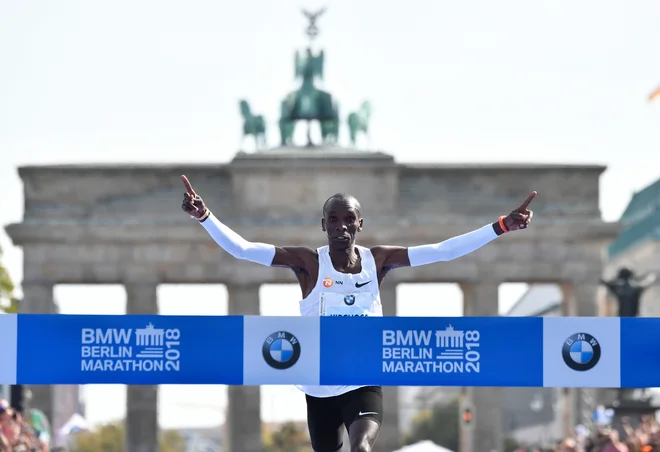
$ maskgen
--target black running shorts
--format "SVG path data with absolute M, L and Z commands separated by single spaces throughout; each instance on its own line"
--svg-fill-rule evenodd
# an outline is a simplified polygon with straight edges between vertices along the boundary
M 380 424 L 383 418 L 383 411 L 382 390 L 380 386 L 367 386 L 336 396 L 324 398 L 319 398 L 306 395 L 308 426 L 312 445 L 314 452 L 335 452 L 342 448 L 343 440 L 342 424 L 350 433 L 350 427 L 353 422 L 360 419 L 371 419 Z

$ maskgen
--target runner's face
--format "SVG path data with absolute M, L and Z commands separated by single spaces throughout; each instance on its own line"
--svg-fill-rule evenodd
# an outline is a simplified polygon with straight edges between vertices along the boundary
M 359 213 L 352 203 L 344 201 L 332 201 L 325 212 L 322 222 L 322 228 L 328 236 L 329 244 L 332 248 L 345 249 L 354 245 L 356 233 L 362 230 L 363 219 L 359 217 Z

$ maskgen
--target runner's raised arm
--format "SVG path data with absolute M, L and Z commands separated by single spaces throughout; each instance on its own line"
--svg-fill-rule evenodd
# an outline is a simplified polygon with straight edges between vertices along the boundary
M 302 270 L 306 270 L 316 259 L 316 251 L 303 247 L 279 247 L 269 244 L 258 242 L 250 242 L 219 220 L 205 205 L 204 201 L 195 191 L 186 176 L 182 174 L 181 178 L 186 188 L 182 204 L 182 210 L 197 220 L 221 248 L 237 259 L 245 260 L 263 265 L 290 268 L 297 273 Z
M 438 243 L 410 247 L 390 246 L 378 246 L 371 249 L 380 269 L 387 271 L 396 268 L 412 266 L 419 266 L 433 263 L 453 260 L 477 250 L 506 232 L 528 228 L 533 216 L 533 212 L 527 208 L 536 195 L 535 190 L 519 207 L 506 216 L 501 216 L 496 222 L 484 226 L 476 230 L 454 237 Z

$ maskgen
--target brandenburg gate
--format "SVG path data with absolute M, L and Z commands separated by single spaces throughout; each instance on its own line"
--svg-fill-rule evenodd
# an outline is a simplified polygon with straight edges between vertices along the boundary
M 537 190 L 534 226 L 524 232 L 507 234 L 475 252 L 454 261 L 392 271 L 380 289 L 385 315 L 396 315 L 398 283 L 458 283 L 463 291 L 465 316 L 498 316 L 498 286 L 505 282 L 558 283 L 564 291 L 563 313 L 575 316 L 596 316 L 596 295 L 603 268 L 603 246 L 614 238 L 618 226 L 602 222 L 599 207 L 599 179 L 605 167 L 584 165 L 459 165 L 399 164 L 388 153 L 358 151 L 337 146 L 339 120 L 337 104 L 330 94 L 316 88 L 313 81 L 323 72 L 323 55 L 308 50 L 306 58 L 298 54 L 296 72 L 303 85 L 282 100 L 280 126 L 281 146 L 263 150 L 265 120 L 252 112 L 246 101 L 240 102 L 245 134 L 254 137 L 260 152 L 237 154 L 229 163 L 212 165 L 84 165 L 23 167 L 18 170 L 24 185 L 25 212 L 23 222 L 6 227 L 14 244 L 23 248 L 24 269 L 22 313 L 54 313 L 53 289 L 56 284 L 123 284 L 127 295 L 127 314 L 158 314 L 158 284 L 226 284 L 229 315 L 259 315 L 259 289 L 262 284 L 296 283 L 293 272 L 236 260 L 217 246 L 204 230 L 181 211 L 181 174 L 187 175 L 214 213 L 248 240 L 284 245 L 317 247 L 325 244 L 320 225 L 321 204 L 331 195 L 342 190 L 356 196 L 364 206 L 365 228 L 358 238 L 361 246 L 433 244 L 493 222 L 499 215 L 508 214 L 531 190 Z M 462 399 L 474 408 L 473 424 L 461 431 L 463 452 L 502 450 L 501 397 L 499 388 L 476 387 L 463 390 Z M 260 387 L 229 386 L 225 449 L 232 452 L 261 452 Z M 126 452 L 150 452 L 158 450 L 158 386 L 127 386 Z M 399 400 L 397 387 L 384 388 L 385 417 L 378 442 L 379 451 L 393 451 L 399 444 Z M 32 386 L 33 405 L 42 409 L 50 418 L 57 417 L 57 386 Z M 310 133 L 305 148 L 292 145 L 294 125 L 301 121 L 317 121 L 324 143 L 313 145 Z M 565 420 L 567 428 L 576 425 L 582 399 L 576 390 L 565 391 Z M 370 108 L 366 102 L 360 110 L 347 116 L 351 140 L 367 129 Z M 319 13 L 308 14 L 310 39 L 318 34 L 315 23 Z M 450 335 L 441 340 L 460 340 Z
M 123 284 L 127 292 L 127 314 L 154 314 L 158 311 L 157 288 L 159 284 L 226 284 L 229 315 L 259 314 L 259 285 L 296 283 L 292 272 L 236 260 L 219 248 L 206 232 L 180 210 L 180 174 L 188 175 L 213 211 L 248 240 L 284 245 L 323 246 L 324 236 L 319 227 L 320 207 L 327 197 L 339 189 L 353 194 L 364 204 L 365 228 L 358 239 L 363 246 L 386 244 L 412 245 L 437 242 L 479 227 L 510 211 L 530 190 L 538 190 L 534 226 L 524 232 L 505 235 L 477 251 L 454 261 L 393 271 L 384 282 L 381 295 L 386 315 L 396 315 L 396 284 L 458 282 L 463 290 L 465 315 L 485 316 L 498 315 L 498 285 L 507 282 L 550 282 L 560 284 L 565 293 L 564 314 L 582 316 L 596 316 L 596 293 L 603 266 L 602 247 L 614 237 L 617 226 L 602 222 L 598 206 L 601 166 L 525 165 L 423 165 L 397 164 L 390 155 L 319 148 L 312 151 L 293 148 L 252 154 L 239 154 L 225 165 L 115 166 L 37 166 L 18 169 L 24 184 L 25 214 L 23 222 L 6 227 L 15 245 L 24 248 L 23 313 L 53 313 L 53 287 L 58 284 Z M 260 387 L 232 386 L 228 388 L 227 439 L 231 451 L 255 452 L 261 450 Z M 154 386 L 128 386 L 127 393 L 127 452 L 156 451 L 158 387 Z M 480 387 L 466 389 L 464 396 L 474 408 L 474 424 L 464 436 L 474 440 L 474 451 L 489 451 L 501 444 L 500 389 Z M 378 444 L 384 450 L 393 451 L 399 440 L 397 387 L 384 390 L 386 413 Z M 32 387 L 33 406 L 42 408 L 51 418 L 56 412 L 57 386 Z M 580 398 L 573 394 L 568 415 L 576 417 Z

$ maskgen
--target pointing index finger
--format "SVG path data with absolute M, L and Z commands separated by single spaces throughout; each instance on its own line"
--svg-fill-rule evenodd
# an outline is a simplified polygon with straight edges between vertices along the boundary
M 186 190 L 190 195 L 195 196 L 196 194 L 192 186 L 189 181 L 185 175 L 181 175 L 181 179 L 183 182 L 186 188 Z
M 523 203 L 519 208 L 519 209 L 517 210 L 522 211 L 526 210 L 528 206 L 535 197 L 537 194 L 536 190 L 535 192 L 534 190 L 530 195 Z

